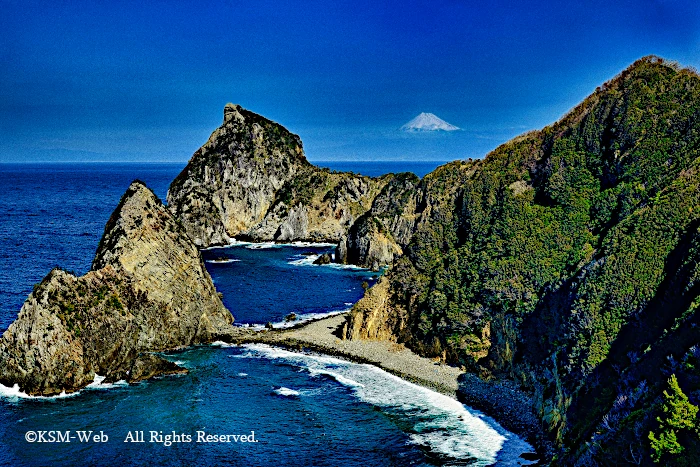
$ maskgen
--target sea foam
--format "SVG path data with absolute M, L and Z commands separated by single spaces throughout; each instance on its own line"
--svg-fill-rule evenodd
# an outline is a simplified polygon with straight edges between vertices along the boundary
M 311 377 L 326 376 L 351 389 L 358 399 L 375 406 L 410 427 L 407 431 L 411 443 L 422 446 L 437 455 L 456 461 L 467 459 L 476 459 L 470 465 L 487 466 L 496 462 L 500 465 L 525 465 L 529 463 L 518 457 L 521 453 L 533 451 L 529 444 L 504 429 L 494 421 L 469 408 L 452 398 L 404 380 L 372 365 L 351 363 L 334 357 L 296 353 L 262 344 L 245 344 L 247 351 L 239 357 L 254 358 L 279 359 L 308 371 Z
M 291 397 L 292 396 L 298 396 L 300 395 L 299 391 L 284 387 L 276 388 L 273 392 L 276 394 L 283 396 Z
M 40 396 L 30 395 L 20 390 L 18 383 L 10 387 L 0 384 L 0 396 L 11 401 L 17 401 L 21 399 L 36 400 L 52 400 L 79 396 L 84 390 L 107 389 L 123 386 L 128 386 L 127 382 L 122 380 L 112 383 L 104 383 L 105 377 L 96 374 L 92 383 L 77 391 L 69 393 L 63 392 L 57 395 L 51 396 Z
M 318 265 L 314 264 L 314 261 L 320 257 L 320 254 L 315 254 L 311 255 L 296 255 L 288 259 L 288 264 L 298 266 L 318 266 L 329 267 L 335 269 L 345 270 L 364 271 L 368 271 L 368 268 L 363 268 L 359 266 L 347 264 L 329 263 L 330 264 Z
M 236 247 L 244 247 L 250 249 L 263 249 L 278 248 L 286 246 L 288 247 L 305 248 L 324 248 L 337 246 L 333 243 L 317 242 L 310 242 L 296 241 L 288 243 L 269 242 L 257 242 L 241 241 L 234 238 L 229 240 L 228 245 L 219 245 L 210 247 L 202 248 L 202 250 L 207 250 L 222 249 Z
M 325 318 L 349 312 L 352 308 L 346 308 L 344 309 L 320 313 L 303 313 L 297 314 L 297 319 L 290 321 L 283 321 L 271 323 L 274 329 L 283 329 L 292 327 L 306 322 Z M 266 330 L 265 325 L 259 324 L 239 323 L 238 326 L 251 328 L 257 331 Z

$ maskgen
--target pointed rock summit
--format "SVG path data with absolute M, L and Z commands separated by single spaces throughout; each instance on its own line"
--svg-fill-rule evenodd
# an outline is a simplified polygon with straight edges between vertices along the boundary
M 57 268 L 50 272 L 28 297 L 17 317 L 0 339 L 0 384 L 10 387 L 14 385 L 28 394 L 49 396 L 78 390 L 93 382 L 98 374 L 108 382 L 123 380 L 132 382 L 158 375 L 187 372 L 175 364 L 150 353 L 195 344 L 211 342 L 231 332 L 233 317 L 223 305 L 203 264 L 198 250 L 177 221 L 155 195 L 143 183 L 136 181 L 131 184 L 108 222 L 91 270 L 81 277 Z
M 449 123 L 443 120 L 431 113 L 427 113 L 423 112 L 401 127 L 401 130 L 406 131 L 453 131 L 460 130 L 460 128 Z

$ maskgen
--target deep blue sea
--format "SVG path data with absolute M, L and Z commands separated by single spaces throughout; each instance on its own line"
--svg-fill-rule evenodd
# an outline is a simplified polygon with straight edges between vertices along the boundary
M 447 397 L 406 382 L 372 366 L 356 364 L 325 356 L 300 354 L 260 345 L 241 346 L 211 345 L 166 354 L 191 371 L 187 375 L 162 378 L 136 384 L 94 385 L 75 394 L 53 398 L 28 398 L 11 388 L 0 387 L 0 465 L 23 466 L 139 465 L 162 466 L 335 466 L 520 465 L 519 454 L 530 449 L 520 439 L 502 429 L 492 420 Z M 56 264 L 81 274 L 88 270 L 105 223 L 132 179 L 141 179 L 164 200 L 169 183 L 185 165 L 127 164 L 0 164 L 0 330 L 6 330 L 34 285 Z M 290 312 L 304 318 L 346 310 L 362 296 L 363 282 L 374 283 L 378 274 L 356 268 L 311 265 L 314 256 L 333 249 L 331 245 L 241 243 L 232 247 L 204 250 L 205 263 L 237 324 L 258 326 L 270 321 L 279 326 Z M 330 168 L 379 175 L 384 172 L 408 170 L 423 175 L 438 163 L 339 164 Z M 75 437 L 68 443 L 27 443 L 28 432 L 66 432 Z M 198 442 L 219 434 L 244 435 L 253 442 Z M 91 442 L 80 442 L 80 435 L 92 431 Z

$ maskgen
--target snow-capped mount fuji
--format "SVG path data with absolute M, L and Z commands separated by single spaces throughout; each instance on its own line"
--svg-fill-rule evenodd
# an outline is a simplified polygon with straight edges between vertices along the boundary
M 406 131 L 453 131 L 460 130 L 460 128 L 449 123 L 443 120 L 431 113 L 427 113 L 423 112 L 401 127 L 401 130 Z

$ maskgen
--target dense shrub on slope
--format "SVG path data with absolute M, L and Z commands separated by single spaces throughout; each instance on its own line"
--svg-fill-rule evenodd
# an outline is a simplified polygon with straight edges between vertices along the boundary
M 398 337 L 425 354 L 439 355 L 490 375 L 513 377 L 534 393 L 537 412 L 562 449 L 559 459 L 562 463 L 596 461 L 605 465 L 610 459 L 652 462 L 648 436 L 670 374 L 674 371 L 693 403 L 698 404 L 698 369 L 680 363 L 700 340 L 697 324 L 700 205 L 700 79 L 696 73 L 648 56 L 605 84 L 556 124 L 524 135 L 497 148 L 483 160 L 448 165 L 427 176 L 420 186 L 433 211 L 425 214 L 405 253 L 395 264 L 390 275 L 396 312 L 406 316 Z

